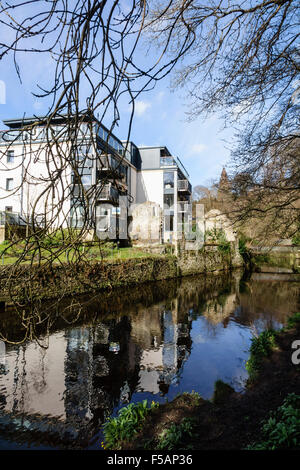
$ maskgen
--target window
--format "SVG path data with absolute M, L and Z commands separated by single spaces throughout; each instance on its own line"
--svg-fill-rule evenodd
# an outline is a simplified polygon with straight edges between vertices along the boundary
M 97 230 L 101 232 L 106 232 L 109 230 L 110 224 L 110 216 L 111 206 L 106 204 L 104 204 L 96 207 Z
M 13 178 L 7 178 L 6 181 L 6 190 L 12 190 L 13 188 Z
M 172 194 L 164 194 L 164 208 L 167 209 L 172 209 L 174 204 L 174 195 Z
M 90 175 L 82 175 L 81 177 L 81 181 L 82 185 L 87 186 L 91 185 L 92 183 L 92 176 Z
M 174 225 L 174 216 L 172 215 L 167 215 L 169 216 L 165 216 L 165 231 L 170 231 L 172 232 L 174 228 L 173 229 Z
M 13 163 L 14 161 L 14 151 L 12 150 L 13 151 L 8 151 L 7 154 L 7 163 Z
M 166 189 L 170 189 L 174 188 L 174 172 L 164 172 L 164 188 Z
M 92 176 L 88 171 L 88 169 L 83 169 L 84 171 L 84 173 L 80 175 L 76 175 L 74 173 L 72 176 L 72 182 L 73 184 L 77 184 L 85 186 L 90 186 L 92 183 Z
M 121 208 L 119 207 L 113 207 L 112 210 L 112 214 L 115 215 L 120 215 L 121 213 Z

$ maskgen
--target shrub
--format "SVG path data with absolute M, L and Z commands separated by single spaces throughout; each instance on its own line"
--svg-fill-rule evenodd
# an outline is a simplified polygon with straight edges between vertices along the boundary
M 272 349 L 276 344 L 276 340 L 275 342 L 276 335 L 275 331 L 271 330 L 267 330 L 262 332 L 259 336 L 252 339 L 250 350 L 250 357 L 246 364 L 246 368 L 249 374 L 249 379 L 252 380 L 256 377 L 261 365 L 263 358 L 269 356 Z
M 300 445 L 300 395 L 292 393 L 287 396 L 283 402 L 283 404 L 274 411 L 270 413 L 269 418 L 263 422 L 263 425 L 261 429 L 262 439 L 260 442 L 248 446 L 246 450 L 266 450 L 289 449 L 299 449 Z
M 300 311 L 299 313 L 295 313 L 295 314 L 288 318 L 287 325 L 288 328 L 293 328 L 298 325 L 300 325 Z
M 220 229 L 214 228 L 206 231 L 205 236 L 205 240 L 209 239 L 214 242 L 218 243 L 218 250 L 222 252 L 223 253 L 230 253 L 230 242 L 227 241 L 226 236 L 226 235 L 223 229 Z

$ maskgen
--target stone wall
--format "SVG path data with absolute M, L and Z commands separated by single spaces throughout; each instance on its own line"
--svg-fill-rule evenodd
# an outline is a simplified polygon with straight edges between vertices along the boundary
M 270 247 L 252 247 L 251 250 L 252 262 L 254 265 L 256 271 L 265 272 L 271 272 L 300 273 L 300 247 L 286 246 L 277 246 L 272 248 Z
M 202 249 L 197 252 L 191 250 L 180 252 L 178 258 L 178 266 L 181 277 L 182 276 L 190 275 L 200 273 L 209 273 L 221 271 L 227 271 L 231 269 L 243 266 L 243 262 L 241 257 L 237 251 L 235 242 L 232 242 L 230 252 L 223 252 L 218 245 L 205 245 Z
M 154 202 L 149 201 L 138 205 L 133 209 L 132 214 L 132 221 L 129 226 L 129 235 L 132 242 L 135 243 L 135 241 L 146 243 L 161 243 L 162 237 L 162 210 L 160 206 Z
M 0 282 L 1 298 L 3 302 L 11 302 L 12 297 L 17 301 L 27 304 L 39 299 L 61 298 L 68 295 L 88 293 L 103 290 L 110 290 L 116 287 L 137 285 L 143 283 L 202 273 L 210 273 L 229 270 L 242 265 L 233 254 L 233 249 L 229 252 L 222 252 L 218 246 L 206 246 L 197 252 L 193 251 L 186 251 L 179 253 L 178 257 L 167 255 L 121 260 L 71 264 L 32 266 L 21 265 L 17 266 L 0 266 Z

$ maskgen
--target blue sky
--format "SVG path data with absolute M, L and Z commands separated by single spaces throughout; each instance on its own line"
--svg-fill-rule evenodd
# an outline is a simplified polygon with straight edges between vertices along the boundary
M 230 130 L 222 130 L 222 121 L 213 116 L 203 122 L 200 118 L 191 122 L 187 122 L 185 114 L 188 108 L 183 97 L 175 92 L 170 92 L 168 87 L 169 83 L 167 79 L 153 90 L 145 93 L 136 100 L 136 109 L 130 138 L 139 146 L 150 145 L 166 145 L 172 154 L 179 157 L 189 173 L 193 185 L 202 184 L 206 185 L 213 179 L 218 179 L 223 167 L 229 159 L 228 145 L 223 140 L 229 141 L 232 134 Z M 13 66 L 10 71 L 6 70 L 5 74 L 0 75 L 0 79 L 6 84 L 6 104 L 0 104 L 0 121 L 7 118 L 20 117 L 25 113 L 28 117 L 34 114 L 42 115 L 47 109 L 41 100 L 37 100 L 31 93 L 35 86 L 35 81 L 24 77 L 22 86 L 15 77 Z M 114 133 L 121 139 L 126 138 L 127 130 L 127 124 L 125 119 Z M 120 113 L 130 115 L 129 105 L 124 104 Z M 107 115 L 105 124 L 109 126 L 109 120 Z M 2 121 L 0 126 L 4 128 Z
M 184 96 L 184 89 L 177 92 L 171 92 L 169 88 L 170 78 L 166 77 L 156 85 L 154 89 L 139 95 L 135 104 L 136 108 L 131 135 L 131 139 L 138 145 L 164 145 L 168 147 L 172 154 L 179 157 L 189 173 L 193 185 L 201 184 L 208 185 L 213 179 L 218 180 L 223 167 L 229 160 L 228 142 L 234 138 L 232 129 L 222 130 L 222 121 L 215 115 L 204 121 L 200 118 L 191 122 L 187 122 L 186 116 L 189 106 Z M 0 62 L 0 84 L 4 82 L 6 89 L 6 101 L 3 105 L 0 94 L 0 120 L 16 117 L 38 115 L 42 115 L 47 112 L 47 102 L 32 95 L 33 91 L 38 92 L 37 83 L 46 86 L 52 82 L 50 78 L 53 70 L 53 64 L 49 54 L 37 54 L 19 53 L 18 62 L 22 79 L 22 84 L 18 79 L 14 65 L 12 56 L 6 55 Z M 122 141 L 127 138 L 127 124 L 130 114 L 130 108 L 128 97 L 124 96 L 120 104 L 121 121 L 118 129 L 113 130 Z M 110 113 L 106 115 L 104 124 L 110 127 Z M 2 30 L 0 34 L 0 40 L 8 39 L 3 37 L 6 33 Z M 4 128 L 2 121 L 0 128 Z M 227 144 L 222 140 L 226 140 Z

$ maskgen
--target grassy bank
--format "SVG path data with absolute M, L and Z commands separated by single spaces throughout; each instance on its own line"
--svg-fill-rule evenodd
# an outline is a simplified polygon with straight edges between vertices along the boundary
M 106 243 L 102 245 L 95 243 L 78 244 L 77 248 L 71 248 L 65 249 L 63 245 L 57 244 L 50 245 L 44 244 L 39 251 L 35 246 L 27 247 L 24 241 L 18 241 L 14 243 L 6 241 L 0 244 L 0 265 L 12 265 L 16 263 L 24 265 L 36 264 L 39 260 L 43 265 L 53 258 L 53 264 L 56 265 L 69 262 L 74 263 L 84 260 L 85 262 L 106 260 L 109 261 L 152 257 L 157 255 L 132 247 L 119 247 L 113 243 Z
M 163 405 L 152 405 L 126 438 L 118 438 L 117 431 L 115 441 L 108 439 L 104 446 L 113 449 L 191 450 L 196 449 L 261 449 L 265 450 L 278 449 L 296 449 L 300 447 L 300 365 L 293 364 L 291 358 L 293 351 L 291 346 L 294 341 L 300 339 L 300 313 L 289 319 L 287 326 L 278 332 L 264 332 L 257 338 L 253 339 L 248 366 L 251 371 L 245 394 L 236 394 L 231 387 L 217 380 L 214 396 L 211 401 L 204 400 L 196 394 L 183 394 L 171 402 Z M 116 427 L 121 426 L 121 419 L 116 419 L 115 423 Z M 106 424 L 105 435 L 110 428 Z

